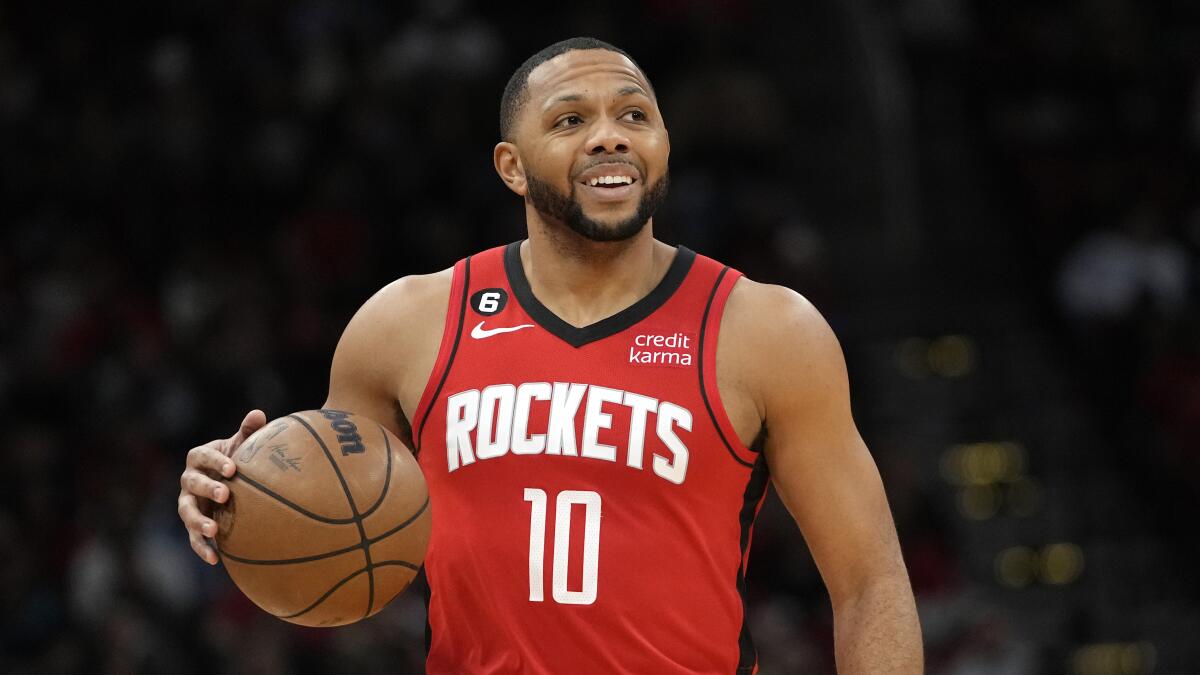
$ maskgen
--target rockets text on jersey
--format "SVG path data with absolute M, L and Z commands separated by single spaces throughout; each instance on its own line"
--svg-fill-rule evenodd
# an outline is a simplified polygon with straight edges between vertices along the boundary
M 691 431 L 693 417 L 691 411 L 676 404 L 628 391 L 578 383 L 525 382 L 517 386 L 510 384 L 492 384 L 480 391 L 473 389 L 450 395 L 447 399 L 446 439 L 447 471 L 452 472 L 475 461 L 501 457 L 511 452 L 517 455 L 558 455 L 618 462 L 618 446 L 598 442 L 600 430 L 612 428 L 612 413 L 604 412 L 606 404 L 628 408 L 630 416 L 629 435 L 623 447 L 625 465 L 634 469 L 643 470 L 647 416 L 654 414 L 656 421 L 651 430 L 668 450 L 670 455 L 654 454 L 651 460 L 653 473 L 666 480 L 680 485 L 686 477 L 688 450 L 676 430 Z M 533 401 L 550 401 L 546 433 L 529 433 L 530 414 Z M 577 444 L 575 430 L 582 411 L 582 435 Z

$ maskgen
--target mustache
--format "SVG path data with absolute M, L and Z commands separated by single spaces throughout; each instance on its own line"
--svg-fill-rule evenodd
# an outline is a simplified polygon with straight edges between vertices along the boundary
M 575 170 L 572 175 L 572 181 L 583 173 L 599 165 L 607 165 L 622 164 L 630 166 L 637 170 L 638 174 L 644 178 L 646 173 L 641 165 L 627 158 L 618 158 L 610 157 L 608 158 L 601 158 L 591 161 Z

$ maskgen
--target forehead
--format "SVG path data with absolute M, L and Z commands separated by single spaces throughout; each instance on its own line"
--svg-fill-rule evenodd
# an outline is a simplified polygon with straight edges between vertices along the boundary
M 539 107 L 549 99 L 563 93 L 582 94 L 589 89 L 615 89 L 631 85 L 637 85 L 649 94 L 650 88 L 644 75 L 630 59 L 624 55 L 606 50 L 572 50 L 550 59 L 536 67 L 528 76 L 527 89 L 530 101 Z

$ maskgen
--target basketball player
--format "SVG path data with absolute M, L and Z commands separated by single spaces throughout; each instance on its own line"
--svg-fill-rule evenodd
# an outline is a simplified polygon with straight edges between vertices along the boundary
M 601 41 L 579 38 L 555 44 L 532 57 L 514 73 L 501 100 L 501 141 L 493 152 L 499 178 L 525 202 L 529 239 L 478 253 L 437 274 L 405 277 L 377 292 L 350 321 L 333 357 L 326 406 L 373 417 L 405 440 L 418 457 L 429 486 L 434 526 L 424 567 L 430 588 L 427 670 L 432 673 L 750 673 L 758 669 L 743 602 L 751 528 L 770 480 L 800 527 L 833 600 L 837 665 L 841 673 L 920 673 L 923 653 L 914 602 L 879 473 L 852 420 L 843 354 L 827 323 L 803 297 L 784 288 L 756 283 L 709 258 L 653 239 L 652 216 L 667 191 L 669 139 L 651 84 L 629 55 Z M 229 497 L 216 476 L 232 476 L 231 450 L 266 421 L 258 410 L 248 413 L 236 435 L 192 449 L 182 476 L 179 509 L 197 556 L 216 564 L 210 506 Z

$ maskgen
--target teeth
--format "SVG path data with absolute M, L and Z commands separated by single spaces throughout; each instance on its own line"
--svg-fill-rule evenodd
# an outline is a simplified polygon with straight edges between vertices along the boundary
M 633 180 L 630 176 L 604 176 L 600 177 L 590 178 L 589 185 L 594 186 L 601 184 L 609 185 L 612 184 L 632 184 Z

